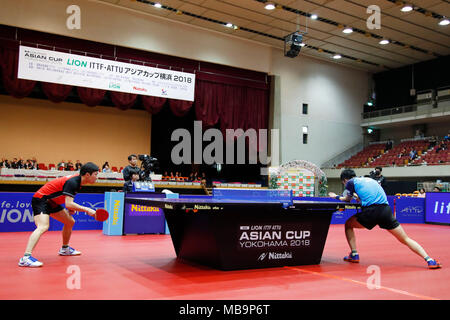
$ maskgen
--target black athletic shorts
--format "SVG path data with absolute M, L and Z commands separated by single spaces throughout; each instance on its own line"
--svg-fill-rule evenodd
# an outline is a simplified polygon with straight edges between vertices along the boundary
M 361 225 L 370 230 L 378 224 L 380 228 L 390 230 L 395 228 L 399 226 L 399 223 L 393 215 L 390 206 L 386 204 L 378 204 L 365 207 L 362 207 L 362 210 L 355 215 L 357 220 Z
M 65 209 L 60 205 L 56 204 L 50 200 L 47 200 L 39 198 L 33 197 L 32 200 L 31 204 L 32 204 L 33 215 L 37 215 L 41 214 L 41 213 L 50 215 L 50 214 L 58 212 Z

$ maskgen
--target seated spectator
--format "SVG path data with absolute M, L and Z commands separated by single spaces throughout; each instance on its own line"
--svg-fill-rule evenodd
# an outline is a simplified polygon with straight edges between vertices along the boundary
M 32 169 L 34 170 L 38 170 L 39 168 L 39 167 L 36 157 L 32 157 L 31 160 L 33 167 Z
M 443 140 L 446 141 L 450 141 L 450 129 L 446 136 L 445 135 Z
M 201 174 L 200 181 L 202 185 L 206 185 L 207 181 L 205 172 L 204 172 L 202 173 Z
M 435 186 L 433 190 L 433 192 L 441 192 L 441 189 L 439 187 Z
M 133 190 L 133 183 L 139 180 L 140 174 L 140 170 L 138 169 L 133 169 L 135 168 L 131 169 L 130 169 L 129 173 L 131 177 L 131 180 L 126 181 L 124 184 L 123 191 L 126 192 L 132 192 Z
M 429 141 L 428 149 L 431 149 L 435 147 L 437 143 L 437 138 L 434 136 L 433 135 Z
M 71 160 L 67 160 L 69 161 L 67 162 L 65 170 L 68 171 L 72 171 L 74 170 L 74 166 Z
M 420 188 L 418 192 L 419 192 L 418 195 L 418 197 L 424 198 L 426 195 L 425 189 L 424 188 Z
M 176 181 L 176 179 L 173 173 L 174 172 L 170 172 L 169 181 Z
M 18 163 L 18 168 L 20 169 L 24 169 L 25 167 L 25 162 L 22 157 L 20 157 Z
M 111 170 L 108 162 L 105 162 L 102 167 L 102 172 L 111 172 Z
M 414 147 L 410 152 L 409 156 L 410 158 L 410 160 L 414 160 L 415 159 L 417 155 L 417 152 Z
M 57 164 L 57 170 L 65 170 L 66 166 L 66 164 L 64 160 L 61 161 L 61 162 Z
M 194 175 L 192 171 L 187 179 L 188 182 L 190 182 L 194 181 Z
M 10 163 L 11 169 L 17 169 L 17 162 L 18 162 L 17 158 L 13 158 L 13 159 Z
M 436 153 L 438 153 L 442 150 L 446 150 L 447 148 L 446 143 L 443 141 L 441 141 L 441 142 L 436 150 Z
M 184 176 L 183 178 L 181 172 L 176 172 L 176 177 L 175 175 L 176 181 L 180 182 L 184 182 Z
M 83 164 L 79 161 L 81 160 L 76 160 L 75 166 L 75 170 L 78 171 L 81 169 L 82 165 Z
M 23 169 L 24 167 L 24 163 L 22 158 L 19 158 L 19 161 L 17 158 L 13 158 L 13 161 L 11 163 L 11 168 L 14 169 Z
M 24 164 L 23 168 L 28 170 L 32 170 L 34 167 L 32 162 L 31 159 L 27 159 L 25 163 Z
M 393 143 L 393 141 L 392 140 L 388 140 L 388 142 L 386 143 L 384 151 L 386 152 L 391 149 L 392 149 Z
M 0 168 L 11 168 L 11 164 L 9 162 L 6 158 L 2 158 L 2 161 L 0 163 Z

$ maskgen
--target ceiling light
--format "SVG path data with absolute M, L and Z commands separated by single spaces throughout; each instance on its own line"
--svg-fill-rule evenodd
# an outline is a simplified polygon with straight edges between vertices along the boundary
M 300 42 L 300 46 L 303 47 L 306 45 L 306 44 L 302 42 L 301 44 Z
M 350 27 L 347 27 L 343 29 L 343 33 L 348 34 L 352 33 L 353 31 L 354 30 Z
M 442 18 L 444 19 L 440 20 L 439 25 L 444 26 L 448 25 L 450 22 L 448 18 Z
M 311 19 L 315 20 L 319 17 L 315 14 L 312 14 L 310 17 Z
M 389 40 L 385 39 L 384 39 L 380 41 L 379 44 L 384 45 L 389 44 Z
M 161 8 L 162 7 L 161 3 L 156 2 L 155 4 L 154 2 L 154 6 L 158 8 Z
M 333 59 L 340 59 L 343 57 L 339 54 L 335 54 L 334 56 L 333 54 Z
M 274 3 L 270 2 L 268 2 L 267 4 L 266 2 L 265 9 L 268 10 L 274 10 L 276 7 Z
M 413 10 L 413 7 L 411 5 L 407 4 L 405 4 L 401 9 L 402 12 L 409 12 Z
M 231 23 L 227 23 L 225 26 L 229 28 L 232 28 L 233 26 L 233 24 Z

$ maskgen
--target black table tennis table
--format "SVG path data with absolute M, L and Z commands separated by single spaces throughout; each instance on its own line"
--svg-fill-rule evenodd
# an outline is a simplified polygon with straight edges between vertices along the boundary
M 265 200 L 257 199 L 216 198 L 209 196 L 197 196 L 193 198 L 181 198 L 177 199 L 142 197 L 134 196 L 126 199 L 126 202 L 162 208 L 167 222 L 175 251 L 178 258 L 223 270 L 232 270 L 318 264 L 320 263 L 332 215 L 336 211 L 344 209 L 346 204 L 342 202 L 298 201 L 289 201 L 269 199 Z

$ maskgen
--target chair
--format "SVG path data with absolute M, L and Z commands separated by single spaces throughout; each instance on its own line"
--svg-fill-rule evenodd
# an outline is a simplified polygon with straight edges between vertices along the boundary
M 118 172 L 118 168 L 114 166 L 111 168 L 112 172 Z
M 48 169 L 51 170 L 56 168 L 56 165 L 54 164 L 49 164 Z

